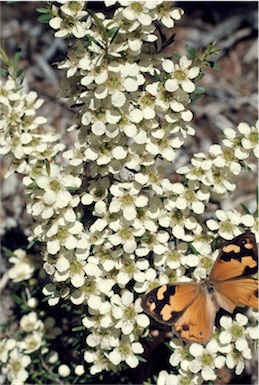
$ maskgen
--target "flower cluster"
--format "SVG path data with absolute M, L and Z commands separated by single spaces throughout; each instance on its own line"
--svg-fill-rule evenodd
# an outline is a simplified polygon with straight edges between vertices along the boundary
M 249 155 L 258 155 L 256 128 L 242 122 L 236 131 L 227 128 L 223 145 L 212 145 L 207 153 L 194 154 L 190 165 L 177 170 L 175 159 L 188 136 L 196 134 L 191 126 L 192 114 L 188 108 L 201 69 L 187 57 L 166 59 L 160 54 L 153 55 L 157 39 L 156 22 L 171 28 L 184 12 L 165 1 L 135 1 L 119 0 L 111 20 L 101 12 L 95 13 L 87 8 L 87 2 L 59 1 L 59 5 L 50 4 L 52 16 L 49 23 L 58 38 L 76 38 L 76 42 L 59 68 L 66 69 L 66 77 L 62 82 L 61 94 L 78 107 L 76 122 L 69 130 L 78 129 L 78 137 L 73 148 L 62 153 L 64 162 L 58 165 L 55 155 L 64 149 L 61 145 L 50 146 L 56 136 L 37 132 L 37 124 L 44 123 L 33 116 L 39 104 L 35 93 L 26 95 L 22 90 L 17 90 L 10 79 L 5 83 L 3 100 L 4 112 L 1 139 L 3 147 L 2 153 L 10 153 L 13 158 L 13 167 L 19 162 L 17 171 L 25 173 L 24 182 L 28 195 L 28 211 L 35 219 L 34 237 L 45 244 L 43 267 L 51 279 L 42 291 L 48 298 L 49 305 L 55 305 L 64 300 L 70 300 L 73 306 L 84 305 L 86 310 L 82 319 L 87 345 L 83 355 L 92 375 L 108 370 L 116 371 L 124 363 L 135 369 L 144 350 L 139 340 L 145 333 L 150 321 L 140 306 L 140 296 L 158 284 L 180 280 L 203 279 L 211 267 L 216 253 L 212 255 L 212 235 L 228 239 L 243 232 L 247 228 L 256 231 L 256 222 L 252 215 L 231 211 L 216 210 L 214 220 L 204 216 L 208 203 L 224 200 L 224 193 L 235 190 L 235 179 L 245 167 L 250 166 Z M 198 384 L 215 379 L 215 371 L 225 364 L 234 367 L 245 358 L 245 343 L 238 341 L 223 319 L 221 325 L 226 330 L 205 347 L 194 344 L 188 347 L 172 342 L 173 353 L 170 360 L 172 367 L 180 366 L 178 374 L 160 374 L 159 383 Z M 243 322 L 241 336 L 248 341 L 254 339 L 255 331 Z M 22 274 L 14 270 L 10 275 L 17 280 L 31 276 L 29 264 Z M 58 373 L 63 377 L 69 376 L 70 368 L 62 364 Z M 234 348 L 240 353 L 238 362 L 234 360 Z M 80 364 L 76 369 L 79 376 L 85 372 Z M 115 1 L 104 1 L 107 6 L 114 5 Z M 18 133 L 19 141 L 10 141 Z M 24 368 L 30 365 L 27 357 Z M 175 181 L 169 178 L 174 172 Z
M 19 333 L 16 334 L 15 338 L 3 338 L 0 343 L 0 361 L 2 365 L 2 373 L 6 375 L 7 378 L 12 385 L 24 384 L 29 376 L 29 367 L 32 362 L 32 355 L 37 352 L 44 356 L 49 352 L 49 350 L 46 344 L 46 338 L 52 339 L 59 335 L 61 332 L 60 328 L 55 327 L 55 323 L 54 319 L 50 317 L 46 318 L 44 322 L 38 318 L 37 313 L 33 311 L 21 317 L 19 323 Z
M 141 310 L 134 299 L 134 293 L 143 293 L 154 285 L 176 279 L 185 280 L 190 271 L 195 279 L 204 279 L 212 263 L 211 238 L 203 235 L 201 219 L 210 200 L 235 188 L 234 179 L 247 164 L 248 156 L 256 148 L 255 129 L 243 123 L 238 127 L 241 137 L 235 137 L 229 128 L 225 133 L 227 139 L 223 142 L 224 147 L 213 145 L 207 154 L 196 154 L 192 161 L 193 167 L 185 167 L 177 172 L 186 177 L 186 181 L 173 183 L 166 177 L 175 157 L 188 135 L 194 135 L 194 131 L 190 125 L 192 114 L 188 107 L 190 96 L 195 90 L 195 81 L 201 70 L 184 55 L 178 60 L 165 58 L 157 53 L 155 58 L 151 53 L 157 38 L 154 21 L 159 21 L 166 26 L 172 27 L 175 20 L 179 19 L 183 12 L 178 8 L 172 8 L 165 2 L 135 2 L 120 0 L 111 20 L 100 12 L 93 17 L 92 13 L 83 14 L 82 1 L 77 12 L 68 12 L 69 2 L 53 9 L 54 18 L 49 23 L 56 31 L 55 36 L 78 35 L 79 30 L 87 42 L 87 50 L 83 49 L 82 42 L 78 38 L 76 48 L 69 52 L 66 60 L 58 68 L 67 70 L 67 77 L 61 94 L 80 107 L 77 124 L 80 130 L 75 149 L 64 154 L 70 165 L 80 172 L 86 161 L 89 165 L 90 180 L 81 196 L 81 203 L 96 217 L 86 232 L 84 252 L 75 248 L 75 255 L 78 261 L 67 252 L 59 252 L 58 258 L 51 262 L 55 280 L 62 282 L 69 279 L 76 290 L 70 290 L 71 301 L 75 304 L 87 303 L 89 315 L 83 321 L 84 326 L 91 331 L 86 340 L 92 350 L 85 353 L 85 362 L 92 363 L 91 374 L 113 369 L 124 360 L 131 368 L 139 364 L 135 355 L 142 351 L 137 341 L 149 321 L 140 315 Z M 244 227 L 254 229 L 255 222 L 252 216 L 232 213 L 232 217 L 238 216 L 238 222 L 233 221 L 231 230 L 219 223 L 223 230 L 218 234 L 225 238 L 241 233 Z M 58 295 L 52 284 L 45 289 L 48 295 L 55 292 L 51 301 L 58 302 Z M 216 221 L 211 220 L 207 222 L 208 230 L 216 231 Z M 190 241 L 197 253 L 188 254 Z M 115 1 L 105 1 L 106 6 L 114 5 Z M 133 289 L 131 295 L 127 290 L 130 284 Z M 154 253 L 154 259 L 150 260 L 149 255 Z M 85 253 L 86 244 L 91 245 Z M 195 373 L 202 370 L 201 364 Z M 66 23 L 69 17 L 70 22 L 68 27 Z
M 170 346 L 174 351 L 171 355 L 169 361 L 172 367 L 179 367 L 179 375 L 172 374 L 162 371 L 159 373 L 157 383 L 162 385 L 181 384 L 189 384 L 196 385 L 201 384 L 205 381 L 215 381 L 217 377 L 217 371 L 225 365 L 230 369 L 235 368 L 235 374 L 240 375 L 244 369 L 244 359 L 252 359 L 252 351 L 255 341 L 259 340 L 258 326 L 252 325 L 245 327 L 249 322 L 248 317 L 240 313 L 237 313 L 234 320 L 229 316 L 222 316 L 219 323 L 222 327 L 222 331 L 210 341 L 209 341 L 205 347 L 196 343 L 192 343 L 188 345 L 183 344 L 179 339 L 174 339 L 170 342 Z
M 196 181 L 198 190 L 201 187 L 206 188 L 213 195 L 214 199 L 220 199 L 220 196 L 226 193 L 231 192 L 236 188 L 235 183 L 235 177 L 241 173 L 244 168 L 255 170 L 255 167 L 253 163 L 249 162 L 249 157 L 252 151 L 257 158 L 259 157 L 259 149 L 258 120 L 254 126 L 249 126 L 247 123 L 243 122 L 239 124 L 236 130 L 228 128 L 224 130 L 224 134 L 225 138 L 222 146 L 214 144 L 208 149 L 208 154 L 202 153 L 196 154 L 192 160 L 192 165 L 189 167 L 185 166 L 178 170 L 179 174 L 184 174 L 188 180 Z
M 10 77 L 4 84 L 1 82 L 0 102 L 1 108 L 0 131 L 0 154 L 11 156 L 12 160 L 10 168 L 7 174 L 8 177 L 14 172 L 28 174 L 32 167 L 37 167 L 43 160 L 52 158 L 60 151 L 64 149 L 64 145 L 60 143 L 56 143 L 59 138 L 54 132 L 42 132 L 42 125 L 46 123 L 46 118 L 36 115 L 38 109 L 42 106 L 43 100 L 37 98 L 36 92 L 32 91 L 26 94 L 15 80 Z
M 15 249 L 17 250 L 14 250 L 12 255 L 9 259 L 9 261 L 13 266 L 10 267 L 8 271 L 8 276 L 12 281 L 17 282 L 18 282 L 30 279 L 33 275 L 35 271 L 36 268 L 40 266 L 40 261 L 36 261 L 36 258 L 31 256 L 27 254 L 25 250 L 19 249 Z

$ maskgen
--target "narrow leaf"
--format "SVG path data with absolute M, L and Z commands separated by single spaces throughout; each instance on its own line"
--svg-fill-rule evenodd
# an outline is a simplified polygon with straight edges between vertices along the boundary
M 194 48 L 187 45 L 186 46 L 186 47 L 189 57 L 193 59 L 196 57 L 196 52 Z
M 45 8 L 36 8 L 36 11 L 40 13 L 44 13 L 43 14 L 49 13 L 49 9 Z
M 241 207 L 242 207 L 246 215 L 247 214 L 251 214 L 249 210 L 245 205 L 241 203 Z
M 42 23 L 48 23 L 52 16 L 49 14 L 44 14 L 38 17 L 38 21 Z

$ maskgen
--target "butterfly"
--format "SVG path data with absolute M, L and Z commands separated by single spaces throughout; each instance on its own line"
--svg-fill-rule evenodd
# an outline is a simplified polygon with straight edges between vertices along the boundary
M 190 282 L 167 284 L 158 287 L 146 294 L 142 300 L 142 307 L 145 312 L 159 322 L 172 327 L 173 332 L 179 337 L 188 342 L 194 342 L 203 344 L 209 341 L 212 337 L 215 318 L 217 311 L 221 308 L 232 314 L 236 306 L 240 304 L 258 309 L 258 280 L 250 276 L 257 272 L 258 262 L 258 257 L 255 237 L 253 233 L 247 232 L 236 237 L 224 245 L 217 258 L 207 279 L 198 283 Z

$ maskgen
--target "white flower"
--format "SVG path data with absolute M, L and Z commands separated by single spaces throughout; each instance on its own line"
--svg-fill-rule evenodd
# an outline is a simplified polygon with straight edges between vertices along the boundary
M 122 338 L 118 347 L 114 348 L 111 353 L 108 354 L 108 357 L 111 362 L 116 366 L 122 362 L 125 361 L 130 368 L 134 368 L 138 365 L 139 361 L 136 355 L 137 354 L 141 354 L 145 351 L 144 350 L 143 346 L 138 342 L 131 342 L 131 341 L 127 339 L 122 337 Z
M 51 283 L 50 283 L 46 285 L 45 286 L 42 291 L 44 295 L 49 297 L 48 302 L 48 303 L 50 306 L 54 306 L 59 302 L 61 298 L 67 298 L 69 294 L 69 288 L 67 287 L 65 287 L 60 290 L 57 289 L 57 285 L 55 285 Z
M 86 341 L 86 342 L 91 348 L 107 350 L 110 350 L 119 345 L 119 340 L 120 334 L 119 330 L 115 330 L 110 323 L 109 326 L 103 322 L 101 323 L 100 324 L 100 328 L 96 328 L 96 330 L 93 329 L 92 333 L 87 336 Z M 102 320 L 105 318 L 104 316 Z
M 50 364 L 54 364 L 58 361 L 59 357 L 57 352 L 55 351 L 50 351 L 50 356 L 48 361 Z
M 186 264 L 185 255 L 186 250 L 187 252 L 187 244 L 181 243 L 177 244 L 177 249 L 173 249 L 169 248 L 163 255 L 155 255 L 154 260 L 154 265 L 157 266 L 161 266 L 165 264 L 171 269 L 177 269 L 179 272 L 181 264 Z
M 203 193 L 202 195 L 202 191 L 195 192 L 195 186 L 190 182 L 188 188 L 184 187 L 182 183 L 176 183 L 172 184 L 171 191 L 172 189 L 173 194 L 177 194 L 175 197 L 174 206 L 179 209 L 182 210 L 186 209 L 187 207 L 191 209 L 194 213 L 199 214 L 203 213 L 205 209 L 205 205 L 204 204 L 201 200 L 206 200 L 210 197 L 208 193 Z
M 151 251 L 149 250 L 153 250 L 156 255 L 162 255 L 167 251 L 168 247 L 169 236 L 168 232 L 164 231 L 157 231 L 157 233 L 153 234 L 146 232 L 146 242 L 144 239 L 141 246 L 136 252 L 137 255 L 141 255 L 142 256 L 146 255 Z M 141 254 L 140 252 L 141 249 Z
M 246 215 L 242 215 L 241 219 L 241 223 L 245 225 L 245 227 L 250 227 L 251 229 L 254 225 L 255 227 L 255 218 L 250 214 L 244 214 Z
M 242 145 L 245 150 L 249 150 L 252 149 L 256 157 L 259 158 L 259 138 L 258 133 L 259 125 L 259 121 L 257 121 L 255 125 L 250 127 L 247 123 L 240 123 L 237 128 L 238 128 L 239 132 L 244 135 L 244 136 L 241 142 Z
M 6 363 L 8 359 L 9 354 L 9 350 L 10 351 L 15 348 L 16 344 L 16 341 L 13 339 L 7 339 L 5 338 L 0 341 L 0 360 L 2 363 Z
M 229 211 L 217 210 L 215 213 L 217 220 L 211 219 L 207 220 L 206 225 L 207 223 L 208 228 L 213 231 L 217 230 L 219 235 L 223 238 L 227 240 L 230 240 L 241 233 L 241 232 L 238 227 L 242 221 L 241 216 L 240 212 L 239 214 L 236 210 Z
M 182 9 L 178 7 L 171 7 L 171 4 L 163 1 L 162 4 L 159 4 L 156 9 L 158 19 L 160 19 L 161 23 L 168 28 L 173 28 L 174 26 L 174 20 L 180 20 L 180 19 L 184 13 L 183 9 Z
M 196 343 L 191 343 L 189 350 L 190 354 L 194 357 L 190 362 L 189 360 L 188 368 L 192 373 L 197 373 L 201 371 L 201 375 L 204 380 L 207 381 L 211 380 L 212 381 L 217 378 L 215 371 L 218 368 L 222 368 L 225 362 L 225 357 L 217 354 L 211 350 L 209 344 L 205 349 L 203 346 Z
M 149 320 L 146 315 L 141 313 L 142 309 L 140 305 L 140 297 L 134 304 L 134 297 L 132 293 L 126 290 L 122 293 L 121 297 L 116 294 L 111 297 L 112 310 L 112 314 L 114 318 L 114 328 L 120 328 L 124 335 L 128 335 L 133 332 L 135 325 L 138 325 L 138 327 L 142 327 L 143 329 L 149 325 Z
M 239 351 L 242 352 L 246 350 L 249 350 L 247 338 L 247 331 L 245 327 L 248 322 L 248 318 L 244 315 L 240 313 L 237 313 L 234 320 L 230 317 L 226 316 L 222 316 L 220 320 L 220 324 L 224 329 L 219 336 L 219 341 L 223 344 L 229 344 L 234 341 L 235 348 Z
M 10 263 L 14 264 L 15 265 L 8 270 L 8 274 L 9 278 L 13 280 L 15 282 L 19 282 L 31 278 L 35 269 L 37 266 L 36 260 L 34 265 L 33 260 L 33 258 L 29 258 L 31 257 L 23 250 L 21 249 L 17 249 L 13 251 L 13 255 L 9 258 Z
M 79 20 L 86 14 L 83 10 L 78 12 L 74 12 L 76 13 L 71 18 L 71 14 L 69 18 L 62 18 L 58 16 L 54 17 L 50 19 L 49 24 L 53 29 L 58 30 L 55 34 L 56 37 L 63 38 L 68 36 L 72 34 L 73 35 L 77 38 L 79 39 L 83 37 L 88 33 L 88 29 L 89 29 L 91 25 L 91 21 L 89 17 L 86 22 Z M 68 6 L 65 10 L 66 13 L 70 12 Z M 80 2 L 78 5 L 80 6 Z M 71 3 L 73 2 L 68 2 Z
M 83 17 L 87 15 L 87 11 L 83 11 L 85 4 L 85 2 L 84 1 L 80 2 L 75 2 L 75 3 L 72 1 L 65 2 L 64 0 L 64 4 L 59 8 L 63 11 L 62 12 L 69 16 L 74 17 L 78 16 Z
M 34 331 L 33 333 L 26 336 L 21 342 L 20 348 L 24 350 L 25 353 L 31 353 L 39 349 L 42 345 L 42 334 L 43 333 Z
M 252 354 L 250 348 L 240 352 L 235 348 L 232 347 L 231 351 L 227 353 L 226 360 L 226 366 L 231 369 L 235 368 L 235 371 L 236 375 L 240 375 L 243 371 L 245 366 L 244 363 L 244 359 L 250 359 L 252 358 Z
M 169 373 L 165 371 L 167 370 L 163 370 L 159 372 L 156 384 L 159 385 L 178 385 L 180 380 L 180 375 L 169 374 Z
M 205 241 L 204 242 L 200 242 L 194 241 L 192 244 L 193 246 L 199 254 L 195 256 L 199 258 L 199 263 L 192 274 L 195 279 L 206 279 L 209 271 L 210 271 L 212 267 L 216 257 L 219 253 L 217 252 L 212 253 L 211 245 Z
M 139 195 L 139 191 L 140 187 L 135 183 L 128 183 L 127 182 L 116 185 L 115 184 L 110 187 L 110 191 L 113 196 L 108 210 L 112 213 L 116 213 L 121 210 L 124 217 L 127 221 L 131 221 L 135 219 L 137 215 L 137 208 L 142 208 L 146 206 L 148 202 L 148 198 L 143 195 Z
M 31 362 L 31 358 L 27 355 L 22 354 L 17 348 L 14 348 L 10 353 L 8 362 L 5 368 L 4 367 L 4 372 L 7 376 L 7 378 L 11 381 L 18 380 L 22 383 L 25 382 L 29 375 L 27 371 L 25 369 Z
M 48 230 L 46 234 L 47 248 L 48 253 L 55 255 L 64 246 L 68 250 L 73 250 L 77 248 L 79 243 L 79 240 L 82 236 L 83 224 L 75 219 L 74 222 L 70 222 L 66 221 L 64 217 L 60 216 L 57 220 L 52 220 L 52 226 Z
M 73 202 L 73 198 L 69 191 L 67 191 L 67 187 L 76 189 L 80 187 L 81 183 L 80 178 L 74 177 L 71 175 L 61 175 L 61 171 L 57 164 L 53 165 L 50 165 L 50 170 L 48 175 L 40 175 L 35 178 L 35 181 L 39 189 L 43 191 L 38 194 L 34 204 L 32 204 L 32 213 L 36 216 L 41 215 L 45 219 L 52 217 L 55 211 L 59 211 L 63 209 Z
M 194 92 L 195 88 L 195 84 L 190 80 L 197 77 L 200 71 L 199 67 L 191 67 L 192 63 L 185 55 L 180 58 L 179 64 L 174 64 L 170 59 L 166 59 L 162 64 L 163 69 L 170 74 L 171 78 L 165 81 L 165 87 L 168 92 L 173 92 L 177 90 L 180 84 L 184 92 L 190 93 Z
M 188 209 L 184 210 L 180 210 L 176 208 L 171 209 L 174 205 L 174 200 L 168 200 L 168 204 L 167 211 L 164 211 L 160 216 L 158 220 L 159 224 L 164 227 L 171 227 L 173 235 L 178 239 L 186 241 L 191 241 L 193 236 L 186 234 L 186 230 L 190 230 L 194 231 L 197 226 L 197 222 L 195 218 L 191 216 L 188 216 Z
M 152 23 L 152 19 L 150 15 L 149 14 L 149 10 L 147 6 L 148 2 L 141 2 L 143 3 L 137 2 L 128 2 L 128 7 L 124 8 L 122 12 L 123 16 L 128 20 L 133 22 L 134 21 L 138 21 L 138 23 L 144 25 L 144 26 L 148 26 Z M 152 5 L 155 6 L 155 5 L 156 4 Z
M 103 371 L 104 370 L 109 370 L 109 360 L 106 356 L 105 352 L 98 350 L 96 351 L 88 350 L 84 352 L 84 360 L 88 363 L 93 363 L 93 364 L 90 368 L 90 372 L 93 376 L 94 375 Z
M 74 287 L 78 288 L 83 286 L 85 284 L 85 280 L 86 270 L 85 272 L 86 265 L 86 261 L 80 261 L 70 257 L 69 259 L 64 257 L 63 257 L 61 258 L 60 258 L 57 264 L 57 269 L 54 275 L 55 279 L 59 282 L 62 281 L 66 281 L 69 277 L 71 282 L 71 283 Z
M 31 312 L 28 314 L 23 316 L 20 320 L 20 325 L 21 329 L 27 332 L 32 332 L 36 330 L 41 330 L 43 329 L 43 325 L 42 321 L 38 319 L 37 314 L 36 312 Z
M 188 355 L 188 347 L 184 345 L 183 341 L 179 339 L 174 338 L 169 343 L 171 347 L 174 351 L 171 355 L 169 359 L 170 364 L 174 367 L 178 366 L 179 365 L 183 370 L 187 370 L 189 362 Z
M 137 243 L 134 236 L 133 229 L 130 227 L 124 227 L 122 222 L 121 225 L 117 232 L 111 235 L 110 234 L 109 241 L 110 241 L 112 245 L 117 246 L 121 244 L 122 245 L 125 252 L 129 254 L 133 253 L 134 251 L 137 247 Z

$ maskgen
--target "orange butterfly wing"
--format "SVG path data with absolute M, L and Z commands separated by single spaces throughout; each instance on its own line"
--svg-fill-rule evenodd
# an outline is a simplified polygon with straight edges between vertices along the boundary
M 210 281 L 223 281 L 231 279 L 249 276 L 255 274 L 258 270 L 258 256 L 256 244 L 255 237 L 253 233 L 244 233 L 235 238 L 231 241 L 226 244 L 222 249 L 210 273 L 209 278 Z
M 232 313 L 238 304 L 242 304 L 246 306 L 250 306 L 256 308 L 258 307 L 258 280 L 248 277 L 251 275 L 256 273 L 258 268 L 258 254 L 254 234 L 250 233 L 244 233 L 226 244 L 219 255 L 210 273 L 209 280 L 214 286 L 215 290 L 215 297 L 219 306 Z
M 206 342 L 211 338 L 216 311 L 216 306 L 209 295 L 207 295 L 202 284 L 190 283 L 179 283 L 177 284 L 173 284 L 163 285 L 149 292 L 142 300 L 142 306 L 147 314 L 151 316 L 157 321 L 172 327 L 173 331 L 184 340 L 202 343 Z
M 219 306 L 232 313 L 238 304 L 242 304 L 246 306 L 258 307 L 258 280 L 249 276 L 257 272 L 258 264 L 258 257 L 254 233 L 244 233 L 226 244 L 220 253 L 212 269 L 208 280 L 198 284 L 193 282 L 163 285 L 149 292 L 142 300 L 142 306 L 145 312 L 159 322 L 171 326 L 174 332 L 183 339 L 189 342 L 205 343 L 211 339 L 213 332 L 213 327 L 216 313 Z
M 253 278 L 241 278 L 237 279 L 219 282 L 214 283 L 215 293 L 215 297 L 217 302 L 220 307 L 226 310 L 232 314 L 237 305 L 241 304 L 243 305 L 252 307 L 256 309 L 259 305 L 258 298 L 258 280 Z
M 202 283 L 199 285 L 200 293 L 192 303 L 182 314 L 176 321 L 173 326 L 173 329 L 177 335 L 186 341 L 191 342 L 196 342 L 201 344 L 208 342 L 212 338 L 213 332 L 213 327 L 217 310 L 218 310 L 211 296 L 207 295 L 204 289 Z

